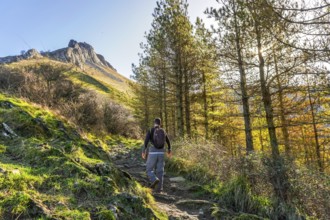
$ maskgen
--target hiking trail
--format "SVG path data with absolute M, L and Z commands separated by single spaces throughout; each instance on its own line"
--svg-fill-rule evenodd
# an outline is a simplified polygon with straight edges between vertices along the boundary
M 213 204 L 208 196 L 199 194 L 198 193 L 201 186 L 196 183 L 187 180 L 181 176 L 175 176 L 165 170 L 164 181 L 164 188 L 162 193 L 153 193 L 157 205 L 159 210 L 167 214 L 170 220 L 186 219 L 189 220 L 209 220 L 214 219 L 211 215 L 211 208 Z M 145 170 L 146 166 L 145 161 L 141 157 L 141 150 L 137 149 L 128 149 L 124 147 L 118 147 L 118 149 L 112 149 L 114 154 L 113 155 L 114 162 L 117 167 L 123 171 L 126 172 L 135 179 L 143 186 L 148 187 L 149 185 L 148 179 Z

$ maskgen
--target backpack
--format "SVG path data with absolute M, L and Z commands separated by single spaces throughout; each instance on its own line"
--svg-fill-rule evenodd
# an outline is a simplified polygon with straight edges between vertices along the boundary
M 166 139 L 166 134 L 164 130 L 161 128 L 158 127 L 154 128 L 154 131 L 152 135 L 153 144 L 155 148 L 160 149 L 164 148 Z

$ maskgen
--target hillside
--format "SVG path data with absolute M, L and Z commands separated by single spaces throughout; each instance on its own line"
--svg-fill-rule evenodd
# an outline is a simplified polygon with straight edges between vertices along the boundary
M 103 56 L 95 52 L 92 46 L 86 43 L 77 42 L 71 39 L 67 47 L 50 52 L 42 52 L 40 53 L 34 49 L 29 50 L 21 55 L 4 57 L 0 59 L 0 64 L 6 64 L 13 67 L 24 68 L 33 66 L 39 63 L 58 64 L 64 65 L 68 69 L 67 74 L 77 83 L 79 83 L 88 88 L 90 88 L 107 95 L 114 99 L 125 102 L 132 94 L 131 90 L 129 86 L 130 80 L 119 74 L 113 66 L 108 62 L 107 62 Z
M 73 124 L 68 124 L 66 120 L 50 111 L 20 99 L 0 95 L 0 186 L 0 219 L 115 219 L 156 218 L 157 212 L 153 211 L 153 201 L 147 190 L 143 188 L 125 172 L 113 166 L 111 160 L 113 153 L 111 149 L 116 146 L 121 145 L 135 146 L 141 143 L 120 138 L 107 137 L 102 140 L 89 133 L 78 132 Z

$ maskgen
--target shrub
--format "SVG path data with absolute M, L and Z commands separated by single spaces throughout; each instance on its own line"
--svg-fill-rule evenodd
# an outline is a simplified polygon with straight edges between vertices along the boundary
M 140 133 L 140 130 L 137 124 L 135 123 L 133 118 L 128 110 L 120 105 L 115 103 L 111 101 L 107 101 L 105 102 L 104 102 L 102 110 L 103 110 L 103 115 L 104 125 L 107 131 L 113 134 L 118 134 L 122 135 L 126 137 L 138 138 Z
M 14 94 L 28 99 L 33 102 L 46 106 L 58 111 L 70 120 L 76 123 L 81 128 L 99 134 L 108 133 L 122 135 L 126 137 L 136 138 L 140 136 L 140 130 L 129 110 L 107 98 L 92 91 L 88 90 L 82 89 L 81 85 L 72 82 L 64 73 L 70 69 L 63 65 L 57 65 L 46 63 L 38 63 L 34 66 L 29 66 L 22 68 L 11 68 L 4 66 L 0 66 L 0 89 L 4 92 Z
M 24 77 L 22 73 L 18 71 L 10 69 L 4 66 L 0 66 L 0 89 L 4 91 L 10 92 L 15 91 L 16 93 L 19 89 L 24 83 Z
M 293 191 L 293 203 L 309 215 L 314 216 L 320 219 L 329 219 L 330 202 L 330 177 L 325 174 L 321 174 L 316 171 L 313 171 L 304 167 L 292 166 L 292 167 L 289 173 L 289 176 Z
M 219 192 L 217 198 L 219 202 L 219 207 L 221 208 L 215 210 L 214 214 L 216 217 L 219 213 L 226 214 L 219 211 L 222 207 L 225 210 L 229 210 L 228 213 L 231 211 L 238 213 L 246 213 L 255 214 L 259 215 L 264 216 L 268 207 L 270 203 L 265 199 L 253 195 L 249 184 L 246 178 L 240 176 L 233 179 L 222 187 Z

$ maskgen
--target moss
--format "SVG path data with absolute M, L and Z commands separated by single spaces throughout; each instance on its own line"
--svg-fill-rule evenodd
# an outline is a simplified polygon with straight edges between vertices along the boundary
M 97 215 L 97 219 L 102 220 L 114 220 L 116 219 L 115 215 L 112 211 L 108 210 L 102 210 L 98 212 Z
M 15 216 L 21 215 L 22 213 L 27 212 L 29 201 L 30 203 L 30 196 L 27 194 L 23 192 L 16 192 L 6 197 L 1 200 L 0 205 L 4 210 L 5 208 L 5 212 L 9 213 Z
M 150 192 L 134 181 L 128 178 L 120 171 L 115 168 L 111 163 L 107 152 L 109 149 L 106 143 L 109 139 L 120 144 L 124 142 L 132 147 L 138 146 L 139 142 L 132 140 L 127 140 L 120 137 L 106 137 L 104 141 L 98 137 L 92 134 L 77 136 L 73 127 L 68 123 L 50 111 L 46 110 L 22 100 L 0 94 L 0 102 L 5 101 L 13 104 L 12 108 L 0 108 L 0 122 L 5 122 L 17 133 L 19 137 L 0 139 L 0 167 L 2 171 L 0 175 L 0 218 L 4 219 L 31 216 L 35 219 L 45 219 L 53 217 L 64 219 L 89 219 L 93 216 L 97 219 L 112 219 L 115 213 L 105 207 L 110 203 L 118 202 L 118 218 L 124 219 L 141 218 L 152 219 L 163 215 L 154 211 L 154 203 Z M 66 129 L 66 134 L 58 130 L 58 121 L 62 121 Z M 93 207 L 104 207 L 95 213 Z M 44 127 L 48 129 L 49 133 L 46 132 Z M 34 121 L 38 117 L 38 122 Z
M 62 219 L 75 220 L 91 220 L 90 213 L 86 211 L 74 210 L 57 210 L 59 214 L 58 213 L 58 217 L 61 217 Z

